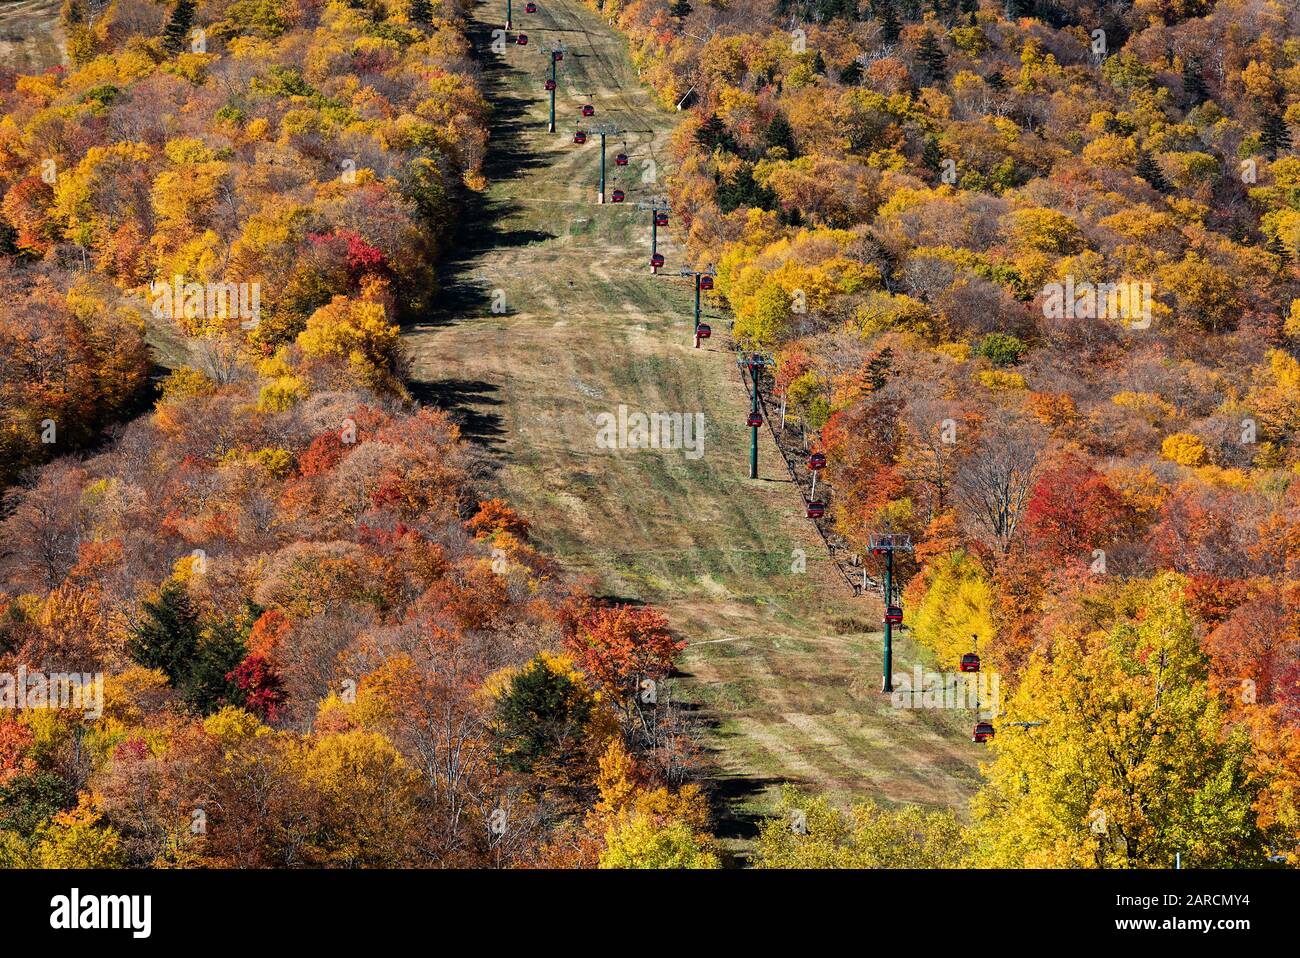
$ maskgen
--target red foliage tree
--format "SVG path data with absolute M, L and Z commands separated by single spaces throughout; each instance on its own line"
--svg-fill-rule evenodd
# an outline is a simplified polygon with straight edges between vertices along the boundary
M 1044 470 L 1035 484 L 1026 508 L 1024 531 L 1031 550 L 1056 563 L 1087 560 L 1094 549 L 1102 548 L 1113 542 L 1126 524 L 1127 511 L 1121 498 L 1102 475 L 1081 458 L 1070 453 L 1054 467 Z
M 602 686 L 632 691 L 641 677 L 656 679 L 670 674 L 676 657 L 685 647 L 686 643 L 673 637 L 668 630 L 666 618 L 656 610 L 623 605 L 596 608 L 582 619 L 575 632 L 566 642 L 566 646 L 575 656 L 582 668 Z
M 250 711 L 269 722 L 276 721 L 283 707 L 286 697 L 283 683 L 272 662 L 265 656 L 255 653 L 249 655 L 231 672 L 226 677 L 228 681 L 233 681 L 245 696 L 245 702 Z
M 517 512 L 503 499 L 493 498 L 479 503 L 479 511 L 469 521 L 467 525 L 470 532 L 478 539 L 491 538 L 496 532 L 506 532 L 521 540 L 526 540 L 530 527 L 529 522 Z
M 1295 608 L 1276 590 L 1270 590 L 1240 604 L 1219 627 L 1210 632 L 1204 641 L 1204 647 L 1211 659 L 1213 672 L 1220 683 L 1230 690 L 1243 689 L 1243 704 L 1272 705 L 1282 697 L 1282 677 L 1295 668 L 1300 659 L 1300 619 Z

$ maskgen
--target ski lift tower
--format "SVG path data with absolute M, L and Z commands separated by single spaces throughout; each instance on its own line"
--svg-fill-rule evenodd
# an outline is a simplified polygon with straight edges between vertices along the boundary
M 605 203 L 606 185 L 606 137 L 615 136 L 627 132 L 612 124 L 602 123 L 590 126 L 589 131 L 600 136 L 600 169 L 598 197 L 597 201 L 600 205 Z
M 892 627 L 902 623 L 902 609 L 893 604 L 893 569 L 895 552 L 912 552 L 913 548 L 909 535 L 897 533 L 875 533 L 869 537 L 869 547 L 871 554 L 885 557 L 884 595 L 885 605 L 883 651 L 883 676 L 882 691 L 888 693 L 893 691 L 892 678 Z
M 758 479 L 758 432 L 761 421 L 760 387 L 762 369 L 776 365 L 774 359 L 768 354 L 757 352 L 742 352 L 737 355 L 737 362 L 743 371 L 748 370 L 752 384 L 750 391 L 751 399 L 751 410 L 747 423 L 751 432 L 749 467 L 749 478 Z
M 695 348 L 699 349 L 700 343 L 701 309 L 701 291 L 713 288 L 716 271 L 711 267 L 704 270 L 692 270 L 681 268 L 680 275 L 686 277 L 693 277 L 694 287 L 694 330 L 693 334 Z
M 668 198 L 660 196 L 638 203 L 638 209 L 649 211 L 651 215 L 651 225 L 652 229 L 651 238 L 652 245 L 651 262 L 651 272 L 656 274 L 664 259 L 658 254 L 657 245 L 657 231 L 660 225 L 667 226 L 670 207 Z
M 555 133 L 555 103 L 557 83 L 557 63 L 563 60 L 565 49 L 562 42 L 553 44 L 546 44 L 541 47 L 542 51 L 549 55 L 549 78 L 547 84 L 547 90 L 549 94 L 549 114 L 548 133 Z

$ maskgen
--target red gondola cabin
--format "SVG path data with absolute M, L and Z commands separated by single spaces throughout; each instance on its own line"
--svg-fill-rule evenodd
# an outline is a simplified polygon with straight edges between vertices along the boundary
M 573 143 L 578 144 L 585 144 L 588 135 L 583 131 L 580 130 L 574 133 Z
M 973 730 L 972 741 L 976 743 L 984 743 L 995 737 L 995 730 L 993 724 L 985 721 L 977 722 Z
M 706 274 L 700 276 L 700 288 L 703 290 L 712 290 L 714 287 L 714 280 L 712 276 Z
M 650 259 L 650 265 L 657 268 L 662 267 L 665 261 L 663 254 L 655 253 Z
M 546 91 L 554 91 L 556 88 L 556 82 L 550 79 L 546 79 L 544 87 Z
M 624 153 L 618 153 L 615 158 L 615 166 L 628 166 L 628 156 Z
M 623 203 L 625 199 L 625 192 L 619 189 L 612 190 L 611 199 L 613 203 Z
M 595 111 L 593 106 L 590 104 L 586 104 L 582 106 L 581 112 L 583 117 L 590 117 L 594 116 Z
M 885 618 L 885 622 L 892 625 L 897 625 L 902 623 L 903 619 L 903 613 L 901 608 L 896 606 L 890 606 L 886 608 Z
M 525 8 L 525 12 L 529 14 L 533 14 L 537 12 L 537 5 L 531 2 L 526 4 Z
M 522 33 L 517 36 L 516 43 L 519 45 L 527 45 L 528 41 L 528 36 Z
M 747 417 L 746 426 L 750 428 L 756 428 L 762 425 L 762 418 L 760 412 L 750 412 Z
M 669 221 L 666 213 L 660 212 L 655 214 L 654 222 L 657 227 L 666 227 Z
M 806 517 L 812 519 L 823 518 L 825 511 L 825 503 L 820 500 L 814 500 L 808 503 L 806 510 Z
M 553 61 L 563 61 L 563 51 L 557 50 L 552 53 Z
M 701 323 L 697 329 L 697 336 L 701 339 L 706 339 L 711 337 L 711 325 Z
M 963 673 L 977 673 L 980 671 L 981 661 L 979 655 L 974 653 L 967 653 L 962 656 L 960 664 L 960 671 Z
M 814 453 L 809 457 L 808 467 L 810 470 L 819 471 L 825 468 L 827 463 L 826 457 L 824 453 Z

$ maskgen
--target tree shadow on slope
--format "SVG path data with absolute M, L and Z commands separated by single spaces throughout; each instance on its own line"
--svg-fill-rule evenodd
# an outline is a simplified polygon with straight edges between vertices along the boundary
M 502 417 L 491 410 L 502 405 L 502 400 L 494 396 L 499 387 L 483 381 L 449 378 L 436 380 L 413 381 L 408 385 L 412 396 L 418 403 L 433 405 L 447 412 L 458 425 L 464 438 L 487 447 L 497 446 L 504 442 L 505 432 Z
M 757 841 L 760 825 L 764 817 L 757 812 L 749 810 L 771 788 L 784 784 L 790 780 L 781 778 L 737 775 L 719 775 L 710 779 L 710 787 L 718 817 L 714 825 L 714 836 L 725 841 L 743 842 L 748 845 Z M 751 857 L 745 852 L 733 852 L 731 856 L 735 865 L 748 865 Z
M 434 307 L 419 325 L 445 327 L 468 315 L 490 313 L 493 298 L 490 284 L 474 274 L 474 260 L 486 251 L 527 246 L 555 238 L 553 234 L 537 229 L 507 229 L 501 224 L 511 211 L 511 199 L 487 192 L 466 191 L 458 224 L 438 268 L 439 290 Z M 482 171 L 489 184 L 502 184 L 544 164 L 544 159 L 527 145 L 525 137 L 529 99 L 516 95 L 511 88 L 511 75 L 514 70 L 503 57 L 489 52 L 481 60 L 485 90 L 491 104 L 490 137 Z M 469 31 L 474 50 L 490 50 L 493 27 L 474 20 Z
M 510 199 L 482 191 L 466 191 L 456 229 L 447 244 L 437 270 L 439 287 L 433 308 L 414 325 L 426 328 L 450 326 L 469 316 L 490 314 L 493 303 L 493 285 L 476 273 L 476 259 L 486 251 L 540 243 L 554 237 L 540 230 L 504 229 L 502 223 L 510 211 Z M 501 184 L 543 164 L 542 157 L 528 147 L 524 135 L 528 101 L 511 92 L 511 67 L 504 57 L 491 52 L 493 26 L 474 19 L 467 28 L 472 50 L 486 51 L 479 59 L 486 94 L 492 106 L 489 141 L 482 172 L 490 184 Z M 446 410 L 461 427 L 463 437 L 491 450 L 505 441 L 503 418 L 494 410 L 503 403 L 496 395 L 498 387 L 488 382 L 455 378 L 436 378 L 436 368 L 412 375 L 409 387 L 414 400 Z

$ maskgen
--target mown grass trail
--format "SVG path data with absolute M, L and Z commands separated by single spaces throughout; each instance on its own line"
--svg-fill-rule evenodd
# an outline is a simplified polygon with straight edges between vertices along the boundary
M 478 6 L 472 28 L 494 107 L 488 190 L 467 217 L 438 313 L 406 329 L 416 395 L 454 409 L 493 465 L 492 483 L 531 519 L 540 543 L 605 596 L 656 604 L 690 643 L 673 695 L 696 704 L 708 722 L 731 835 L 742 840 L 753 817 L 770 808 L 773 788 L 785 780 L 843 799 L 865 793 L 883 800 L 959 806 L 974 788 L 979 749 L 969 742 L 968 715 L 894 710 L 879 690 L 880 657 L 877 601 L 852 597 L 830 565 L 769 435 L 760 449 L 761 479 L 747 479 L 747 400 L 720 316 L 714 318 L 715 338 L 699 351 L 691 348 L 691 287 L 676 271 L 686 264 L 668 229 L 659 232 L 668 267 L 650 275 L 648 215 L 634 204 L 664 191 L 665 144 L 676 120 L 639 85 L 622 38 L 577 0 L 541 0 L 534 16 L 515 3 L 516 26 L 531 42 L 491 53 L 492 31 L 504 23 L 504 0 Z M 597 448 L 597 417 L 622 405 L 631 411 L 705 413 L 704 455 L 692 460 L 680 450 Z M 576 147 L 571 138 L 583 102 L 595 105 L 597 121 L 635 131 L 609 141 L 609 187 L 627 191 L 627 204 L 597 206 L 598 138 Z M 545 42 L 566 45 L 557 94 L 557 134 L 546 133 Z M 896 654 L 896 670 L 911 669 L 914 651 L 905 639 Z M 807 572 L 793 572 L 798 549 L 807 555 Z M 643 183 L 647 159 L 655 164 L 657 182 Z M 632 157 L 627 168 L 612 165 L 619 149 Z M 491 309 L 504 295 L 505 315 Z
M 19 73 L 39 73 L 66 62 L 64 47 L 66 39 L 59 15 L 61 4 L 60 0 L 3 0 L 0 4 L 0 63 Z

